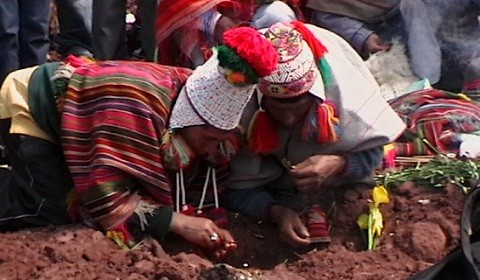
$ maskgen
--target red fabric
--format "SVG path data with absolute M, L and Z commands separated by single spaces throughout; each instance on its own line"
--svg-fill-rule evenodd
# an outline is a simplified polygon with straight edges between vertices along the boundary
M 155 26 L 156 30 L 156 35 L 158 47 L 158 62 L 162 64 L 180 66 L 191 67 L 189 58 L 182 54 L 181 50 L 177 47 L 171 35 L 175 30 L 190 23 L 198 18 L 204 13 L 216 7 L 219 12 L 239 22 L 244 21 L 249 21 L 254 12 L 254 0 L 162 0 L 158 6 L 157 17 Z M 207 44 L 205 36 L 199 32 L 194 40 L 198 41 L 203 49 L 208 49 L 212 46 L 205 47 Z
M 267 113 L 262 111 L 255 112 L 254 118 L 252 119 L 251 126 L 248 133 L 248 139 L 249 145 L 252 151 L 259 154 L 266 154 L 274 150 L 278 145 L 279 141 L 279 137 L 276 125 Z
M 302 221 L 306 226 L 310 236 L 310 240 L 314 243 L 327 243 L 331 241 L 329 230 L 329 225 L 327 220 L 327 216 L 319 205 L 314 204 L 307 208 L 305 212 L 301 216 Z
M 475 92 L 480 90 L 480 79 L 476 79 L 478 80 L 469 81 L 471 82 L 466 82 L 463 87 L 463 91 L 465 92 L 469 92 L 470 91 Z

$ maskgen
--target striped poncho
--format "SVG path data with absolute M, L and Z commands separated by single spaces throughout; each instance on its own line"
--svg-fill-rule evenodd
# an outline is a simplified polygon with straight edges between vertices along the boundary
M 163 205 L 172 205 L 171 186 L 162 158 L 162 137 L 167 129 L 167 122 L 174 99 L 180 91 L 187 78 L 192 73 L 191 69 L 164 66 L 152 63 L 128 61 L 107 61 L 78 68 L 69 83 L 61 119 L 62 141 L 65 157 L 74 181 L 76 190 L 81 204 L 91 221 L 105 230 L 118 229 L 144 204 L 154 208 Z

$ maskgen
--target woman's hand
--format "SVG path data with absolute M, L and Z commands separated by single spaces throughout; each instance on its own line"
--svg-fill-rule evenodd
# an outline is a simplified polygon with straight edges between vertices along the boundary
M 311 242 L 309 238 L 309 234 L 307 228 L 302 222 L 298 214 L 292 210 L 282 206 L 278 205 L 273 205 L 271 209 L 271 216 L 273 221 L 277 223 L 279 230 L 280 239 L 293 247 L 297 247 L 309 245 Z
M 222 258 L 237 248 L 236 242 L 228 231 L 220 228 L 211 220 L 206 218 L 185 215 L 180 213 L 174 212 L 172 217 L 172 221 L 170 226 L 170 230 L 183 237 L 189 241 L 211 251 L 216 258 Z
M 344 156 L 332 155 L 315 155 L 292 167 L 289 173 L 292 177 L 298 189 L 302 192 L 309 192 L 314 191 L 320 188 L 325 179 L 331 176 L 339 174 L 344 170 L 346 163 Z

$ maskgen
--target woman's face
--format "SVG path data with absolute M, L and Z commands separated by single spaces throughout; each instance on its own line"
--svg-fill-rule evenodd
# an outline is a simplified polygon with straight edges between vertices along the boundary
M 210 125 L 201 125 L 197 126 L 192 126 L 183 128 L 180 133 L 190 147 L 194 152 L 196 156 L 198 156 L 206 158 L 210 156 L 214 156 L 216 154 L 219 144 L 228 138 L 233 134 L 235 130 L 228 131 L 219 129 L 214 127 Z
M 303 96 L 298 98 L 292 99 L 293 101 L 278 99 L 273 98 L 265 96 L 263 102 L 263 106 L 266 111 L 272 118 L 276 123 L 282 126 L 287 128 L 291 128 L 304 121 L 313 103 L 313 98 L 310 94 L 306 94 Z

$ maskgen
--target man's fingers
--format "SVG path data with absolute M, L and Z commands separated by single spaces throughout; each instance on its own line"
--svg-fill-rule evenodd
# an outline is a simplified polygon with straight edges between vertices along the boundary
M 286 226 L 282 227 L 281 234 L 282 235 L 283 235 L 282 241 L 283 240 L 290 245 L 294 247 L 306 246 L 306 245 L 310 244 L 309 236 L 308 235 L 308 231 L 299 220 L 298 222 L 289 223 L 288 226 Z M 305 229 L 302 229 L 302 225 L 304 228 Z
M 297 166 L 289 171 L 289 173 L 292 177 L 299 178 L 305 178 L 313 176 L 315 173 L 311 165 L 299 166 L 297 164 Z
M 220 248 L 216 250 L 215 249 L 214 256 L 216 259 L 220 259 L 224 258 L 227 254 L 228 253 L 227 250 Z
M 307 236 L 307 238 L 303 238 L 298 235 L 294 232 L 291 232 L 291 233 L 287 235 L 285 239 L 289 245 L 293 246 L 294 247 L 298 247 L 305 246 L 310 244 L 310 240 Z
M 226 230 L 218 228 L 217 231 L 220 237 L 220 238 L 223 242 L 223 244 L 236 244 L 236 242 L 232 235 Z
M 310 235 L 306 226 L 301 222 L 300 222 L 295 225 L 294 229 L 297 235 L 303 239 L 306 239 L 310 237 Z
M 215 248 L 219 246 L 221 242 L 220 236 L 216 232 L 212 231 L 211 232 L 205 235 L 204 236 L 204 240 L 205 248 L 211 249 Z

